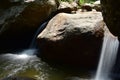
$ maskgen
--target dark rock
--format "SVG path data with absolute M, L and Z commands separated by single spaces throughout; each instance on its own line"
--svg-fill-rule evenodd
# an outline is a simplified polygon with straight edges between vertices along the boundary
M 120 37 L 120 7 L 119 9 L 120 4 L 120 0 L 115 1 L 113 0 L 101 0 L 101 4 L 102 8 L 103 12 L 102 10 L 103 14 L 104 20 L 110 31 L 115 35 Z
M 5 1 L 2 0 L 0 3 L 1 4 L 2 4 L 1 2 L 3 1 L 3 5 L 1 5 L 0 6 L 0 11 L 1 9 L 0 16 L 1 14 L 0 19 L 0 50 L 7 51 L 5 50 L 12 49 L 26 47 L 28 47 L 28 43 L 29 45 L 33 37 L 35 32 L 42 22 L 44 22 L 52 13 L 53 12 L 57 10 L 58 4 L 59 4 L 57 0 L 24 0 L 26 1 L 22 0 L 17 0 L 17 3 L 16 0 L 5 0 Z M 7 5 L 4 5 L 5 4 L 7 3 Z
M 79 66 L 79 68 L 92 68 L 96 66 L 97 64 L 98 58 L 100 51 L 103 37 L 104 33 L 104 27 L 105 25 L 103 21 L 102 20 L 102 16 L 100 12 L 82 12 L 78 14 L 69 14 L 61 13 L 57 15 L 51 20 L 50 21 L 47 26 L 38 36 L 38 43 L 41 53 L 38 55 L 44 60 L 48 62 L 51 62 L 59 64 L 63 64 L 73 66 Z
M 89 4 L 88 3 L 81 5 L 82 12 L 83 11 L 92 11 L 92 6 L 93 8 L 92 4 Z
M 37 80 L 32 78 L 26 77 L 10 77 L 2 79 L 3 80 Z

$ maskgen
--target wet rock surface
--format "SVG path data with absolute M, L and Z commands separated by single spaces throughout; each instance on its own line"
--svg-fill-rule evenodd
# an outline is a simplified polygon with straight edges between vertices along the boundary
M 32 78 L 26 77 L 10 77 L 2 79 L 3 80 L 37 80 Z

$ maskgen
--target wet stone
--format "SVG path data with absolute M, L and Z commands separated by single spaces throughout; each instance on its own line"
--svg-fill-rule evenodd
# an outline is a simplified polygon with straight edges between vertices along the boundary
M 32 78 L 27 77 L 8 77 L 1 80 L 37 80 Z

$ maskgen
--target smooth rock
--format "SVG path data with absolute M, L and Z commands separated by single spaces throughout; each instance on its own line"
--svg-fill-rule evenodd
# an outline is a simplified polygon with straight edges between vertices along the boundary
M 39 34 L 37 39 L 40 50 L 41 51 L 39 55 L 44 60 L 48 62 L 50 62 L 58 64 L 63 64 L 72 66 L 76 66 L 80 68 L 92 68 L 96 66 L 99 58 L 98 59 L 101 48 L 102 42 L 104 34 L 104 30 L 105 24 L 102 20 L 102 14 L 99 12 L 82 12 L 78 14 L 72 14 L 60 13 L 50 20 L 46 28 Z

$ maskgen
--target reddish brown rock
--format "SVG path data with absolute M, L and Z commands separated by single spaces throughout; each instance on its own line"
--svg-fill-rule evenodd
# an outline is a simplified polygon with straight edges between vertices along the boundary
M 104 23 L 102 20 L 102 16 L 100 12 L 82 12 L 78 14 L 69 14 L 61 13 L 52 18 L 45 29 L 39 34 L 37 40 L 38 40 L 38 44 L 41 52 L 39 55 L 44 60 L 48 62 L 50 61 L 51 62 L 60 64 L 64 64 L 72 66 L 77 66 L 87 68 L 92 68 L 96 66 L 97 64 L 98 58 L 100 51 L 103 37 L 104 33 L 104 28 L 105 24 Z

